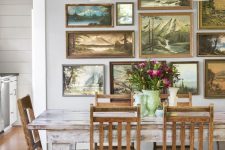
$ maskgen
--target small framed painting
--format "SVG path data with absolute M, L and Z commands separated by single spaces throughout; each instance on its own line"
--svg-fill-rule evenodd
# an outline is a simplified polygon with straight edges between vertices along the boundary
M 90 28 L 91 27 L 113 27 L 113 21 L 114 15 L 113 8 L 113 4 L 67 4 L 65 5 L 66 19 L 66 27 L 86 27 Z
M 116 4 L 116 22 L 117 26 L 123 26 L 130 25 L 134 25 L 134 3 L 128 2 L 119 2 L 117 3 Z
M 129 58 L 134 57 L 134 31 L 67 31 L 66 34 L 66 40 L 67 44 L 66 48 L 67 50 L 67 58 Z
M 199 29 L 225 29 L 225 12 L 224 14 L 225 8 L 225 1 L 223 0 L 209 0 L 205 1 L 199 1 L 199 10 L 198 8 L 199 16 Z
M 86 64 L 79 64 L 75 65 L 64 65 L 62 66 L 63 78 L 63 96 L 94 96 L 96 91 L 97 92 L 101 94 L 104 94 L 104 88 L 105 90 L 104 84 L 105 86 L 104 79 L 104 65 L 96 64 L 90 64 L 92 65 Z
M 197 55 L 203 57 L 224 57 L 225 55 L 225 33 L 197 33 Z
M 193 1 L 191 0 L 138 0 L 138 8 L 142 10 L 166 10 L 164 9 L 171 10 L 179 10 L 188 9 L 192 9 Z
M 193 95 L 198 95 L 199 93 L 199 62 L 197 61 L 190 61 L 186 62 L 171 62 L 172 65 L 176 67 L 180 75 L 179 78 L 181 79 L 172 86 L 179 87 L 178 94 L 188 94 L 190 91 L 192 94 Z
M 140 43 L 139 41 L 140 58 L 147 58 L 151 57 L 154 58 L 165 57 L 163 58 L 170 57 L 192 57 L 192 38 L 193 40 L 192 33 L 192 13 L 186 12 L 173 13 L 167 12 L 169 13 L 139 13 L 139 36 Z
M 205 98 L 212 98 L 216 99 L 225 98 L 225 63 L 225 59 L 206 59 L 205 62 Z

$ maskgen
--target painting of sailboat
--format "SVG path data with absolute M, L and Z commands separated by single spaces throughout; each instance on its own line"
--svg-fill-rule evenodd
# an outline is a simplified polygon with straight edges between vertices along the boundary
M 63 96 L 90 96 L 95 94 L 95 92 L 102 94 L 104 93 L 104 65 L 63 65 Z
M 191 52 L 192 46 L 192 13 L 156 13 L 141 13 L 139 16 L 140 30 L 139 28 L 140 42 L 140 55 L 142 58 L 151 57 L 188 57 L 192 56 L 192 50 Z

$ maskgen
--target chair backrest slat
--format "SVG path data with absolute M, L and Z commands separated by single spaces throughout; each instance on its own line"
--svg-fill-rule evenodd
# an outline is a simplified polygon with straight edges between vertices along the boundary
M 139 138 L 136 138 L 137 142 L 137 146 L 139 143 L 139 146 L 135 149 L 140 150 L 140 111 L 140 105 L 136 106 L 131 106 L 121 107 L 115 108 L 117 107 L 100 107 L 91 105 L 90 110 L 90 150 L 93 150 L 94 148 L 93 144 L 95 140 L 94 139 L 94 123 L 99 124 L 99 149 L 101 150 L 105 147 L 103 146 L 104 140 L 104 128 L 108 128 L 108 149 L 111 150 L 113 147 L 112 143 L 113 139 L 113 129 L 114 123 L 117 127 L 117 140 L 118 138 L 117 146 L 118 150 L 123 148 L 122 147 L 122 137 L 123 124 L 125 125 L 126 137 L 126 150 L 130 150 L 131 146 L 131 132 L 132 126 L 131 128 L 132 123 L 136 123 L 136 131 L 137 135 L 135 136 L 139 137 Z
M 209 137 L 208 140 L 209 146 L 209 150 L 213 150 L 213 106 L 211 105 L 208 107 L 181 107 L 167 106 L 168 105 L 164 106 L 164 113 L 163 140 L 163 150 L 166 150 L 166 144 L 167 124 L 168 122 L 172 122 L 172 150 L 176 150 L 176 129 L 179 124 L 180 126 L 180 134 L 181 150 L 185 150 L 185 144 L 186 146 L 185 139 L 185 131 L 189 131 L 184 129 L 190 128 L 189 129 L 190 150 L 194 150 L 194 139 L 195 134 L 194 133 L 196 127 L 198 130 L 198 150 L 203 150 L 203 142 L 204 138 L 203 137 L 203 133 L 204 125 L 208 124 Z
M 35 119 L 34 113 L 30 97 L 28 94 L 27 96 L 26 96 L 22 98 L 17 101 L 19 113 L 20 113 L 20 117 L 23 129 L 25 136 L 25 137 L 28 147 L 29 150 L 35 150 L 37 148 L 42 149 L 42 147 L 39 134 L 37 130 L 33 130 L 33 132 L 27 128 L 27 125 L 32 121 Z
M 133 104 L 134 100 L 132 92 L 131 94 L 98 94 L 96 91 L 95 96 L 95 105 L 101 107 L 105 107 L 103 106 L 110 107 L 115 107 L 122 106 L 120 107 L 127 106 L 133 106 Z M 100 102 L 100 99 L 110 99 L 110 102 Z

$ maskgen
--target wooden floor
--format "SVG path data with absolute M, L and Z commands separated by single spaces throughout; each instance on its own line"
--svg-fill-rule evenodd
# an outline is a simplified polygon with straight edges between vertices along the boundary
M 23 131 L 21 127 L 14 127 L 10 129 L 9 130 L 2 134 L 0 134 L 0 150 L 26 150 L 27 148 L 27 147 Z

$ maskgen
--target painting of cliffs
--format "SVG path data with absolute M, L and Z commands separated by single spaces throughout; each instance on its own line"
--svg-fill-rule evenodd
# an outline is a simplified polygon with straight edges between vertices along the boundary
M 156 57 L 154 56 L 161 57 L 169 57 L 190 56 L 191 54 L 191 39 L 192 33 L 191 35 L 192 30 L 191 17 L 189 14 L 177 15 L 173 13 L 174 14 L 165 14 L 167 15 L 159 14 L 149 14 L 141 16 L 140 20 L 141 22 L 141 29 L 140 33 L 141 43 L 141 55 L 147 57 L 145 56 Z

